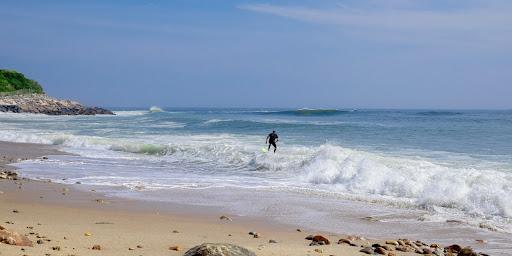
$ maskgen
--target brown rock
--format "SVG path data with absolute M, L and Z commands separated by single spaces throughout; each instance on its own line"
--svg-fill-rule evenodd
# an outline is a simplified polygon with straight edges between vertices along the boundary
M 220 220 L 232 221 L 233 220 L 229 217 L 223 215 L 223 216 L 220 217 Z
M 60 251 L 61 249 L 61 247 L 59 246 L 56 246 L 52 247 L 52 250 L 56 251 Z
M 312 241 L 315 242 L 323 242 L 327 245 L 331 244 L 330 243 L 330 241 L 326 238 L 324 236 L 318 235 L 316 235 L 312 237 Z
M 454 244 L 452 245 L 451 245 L 447 247 L 445 247 L 445 249 L 447 252 L 454 253 L 459 253 L 462 249 L 462 247 L 460 245 Z
M 458 256 L 477 256 L 479 255 L 470 248 L 468 247 L 461 249 L 459 253 L 458 252 Z
M 387 251 L 382 247 L 377 247 L 374 251 L 374 252 L 382 255 L 386 255 Z
M 8 230 L 0 225 L 0 242 L 3 243 L 11 245 L 22 246 L 31 246 L 33 245 L 29 238 L 25 236 L 21 235 L 16 232 Z
M 323 251 L 322 250 L 317 248 L 318 249 L 314 249 L 315 252 L 319 253 L 323 253 Z
M 101 250 L 101 246 L 99 245 L 93 245 L 92 250 Z
M 387 256 L 395 256 L 397 255 L 393 252 L 389 252 L 388 251 Z

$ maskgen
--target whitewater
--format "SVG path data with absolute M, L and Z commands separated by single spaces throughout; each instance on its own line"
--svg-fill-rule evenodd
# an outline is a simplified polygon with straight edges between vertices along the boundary
M 17 164 L 23 176 L 36 179 L 50 179 L 56 182 L 97 186 L 109 195 L 168 202 L 215 206 L 239 215 L 268 216 L 290 223 L 298 223 L 332 231 L 387 234 L 398 232 L 439 237 L 448 223 L 461 232 L 460 239 L 473 239 L 472 234 L 485 235 L 498 245 L 508 243 L 512 229 L 512 111 L 359 110 L 269 109 L 153 109 L 149 110 L 118 110 L 115 116 L 53 116 L 0 113 L 0 140 L 57 145 L 60 149 L 75 154 L 70 156 L 52 156 L 48 161 L 30 160 Z M 280 137 L 277 154 L 261 152 L 267 134 L 275 129 Z M 379 225 L 365 223 L 360 216 L 371 216 Z M 417 228 L 419 222 L 426 228 Z

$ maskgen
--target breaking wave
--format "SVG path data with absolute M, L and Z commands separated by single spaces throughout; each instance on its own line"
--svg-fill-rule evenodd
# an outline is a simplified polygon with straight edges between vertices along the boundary
M 257 112 L 258 114 L 265 115 L 279 115 L 300 116 L 331 116 L 351 113 L 357 111 L 355 110 L 348 110 L 326 109 L 313 109 L 304 108 L 295 110 L 273 111 L 263 111 Z

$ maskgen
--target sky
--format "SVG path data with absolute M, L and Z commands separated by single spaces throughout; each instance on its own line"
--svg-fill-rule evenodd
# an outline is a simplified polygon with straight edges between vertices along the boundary
M 512 0 L 326 0 L 264 1 L 186 0 L 176 1 L 136 0 L 38 1 L 0 0 L 0 68 L 17 70 L 40 82 L 50 96 L 77 100 L 89 105 L 109 107 L 214 107 L 359 108 L 512 109 Z

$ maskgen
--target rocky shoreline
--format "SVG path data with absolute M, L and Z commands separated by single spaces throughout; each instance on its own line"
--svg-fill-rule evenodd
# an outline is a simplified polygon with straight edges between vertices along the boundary
M 96 115 L 100 114 L 105 115 L 114 115 L 114 113 L 107 109 L 96 107 L 88 107 L 74 101 L 68 100 L 62 100 L 53 98 L 44 94 L 25 94 L 21 95 L 13 95 L 0 97 L 0 112 L 23 113 L 30 113 L 52 115 Z

